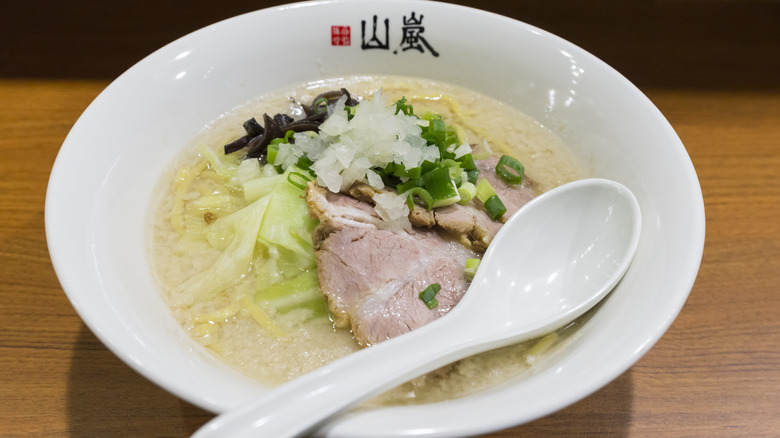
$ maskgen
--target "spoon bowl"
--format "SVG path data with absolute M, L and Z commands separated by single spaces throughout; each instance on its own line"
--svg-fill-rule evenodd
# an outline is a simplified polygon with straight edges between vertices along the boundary
M 537 197 L 514 214 L 499 231 L 484 257 L 468 291 L 458 305 L 444 317 L 416 330 L 362 350 L 310 373 L 278 388 L 243 408 L 220 415 L 196 432 L 195 437 L 291 437 L 304 433 L 338 413 L 403 382 L 470 355 L 535 338 L 564 326 L 583 314 L 604 298 L 620 280 L 628 268 L 638 245 L 641 223 L 638 201 L 629 189 L 615 181 L 593 178 L 566 184 Z
M 486 330 L 498 330 L 522 333 L 527 340 L 555 330 L 580 316 L 600 301 L 620 280 L 630 264 L 637 246 L 641 222 L 638 202 L 629 190 L 617 182 L 595 178 L 572 182 L 557 188 L 534 199 L 512 216 L 500 230 L 486 253 L 470 288 L 479 292 L 466 295 L 458 308 L 478 307 L 469 303 L 475 300 L 502 304 L 482 305 L 481 323 L 499 325 Z M 514 343 L 522 340 L 513 338 Z

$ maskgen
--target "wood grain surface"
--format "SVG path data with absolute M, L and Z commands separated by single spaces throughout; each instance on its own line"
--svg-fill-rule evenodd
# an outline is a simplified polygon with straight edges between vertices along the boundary
M 780 90 L 769 81 L 762 87 L 729 86 L 729 78 L 739 74 L 733 70 L 713 86 L 689 86 L 673 81 L 643 85 L 643 89 L 676 129 L 693 161 L 703 188 L 707 222 L 706 244 L 700 272 L 687 303 L 665 336 L 631 369 L 599 391 L 576 404 L 535 422 L 487 435 L 491 437 L 601 436 L 634 437 L 735 437 L 780 436 Z M 90 79 L 17 74 L 0 74 L 0 205 L 3 215 L 0 240 L 0 437 L 184 437 L 211 418 L 210 414 L 172 396 L 130 369 L 98 341 L 71 307 L 56 278 L 48 255 L 44 227 L 44 202 L 49 173 L 61 143 L 80 114 L 108 83 L 110 78 Z

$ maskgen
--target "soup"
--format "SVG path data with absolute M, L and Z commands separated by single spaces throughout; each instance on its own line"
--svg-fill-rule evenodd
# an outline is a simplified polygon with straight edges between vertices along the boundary
M 310 178 L 323 184 L 325 170 L 314 172 L 282 170 L 266 155 L 267 165 L 257 160 L 242 160 L 245 150 L 225 155 L 223 147 L 248 133 L 243 122 L 265 114 L 286 113 L 293 121 L 305 118 L 305 104 L 324 92 L 344 88 L 362 104 L 378 99 L 410 105 L 414 114 L 435 114 L 417 123 L 428 126 L 434 118 L 444 121 L 459 144 L 475 155 L 510 155 L 521 162 L 535 195 L 585 176 L 581 165 L 559 138 L 539 123 L 505 103 L 455 85 L 415 78 L 362 76 L 310 82 L 258 97 L 219 117 L 200 134 L 160 182 L 160 196 L 153 205 L 149 238 L 150 260 L 162 294 L 176 319 L 190 336 L 230 366 L 265 385 L 276 386 L 362 348 L 350 328 L 336 328 L 332 305 L 329 313 L 318 284 L 316 267 L 308 269 L 315 258 L 307 259 L 317 224 L 303 203 L 280 209 L 277 219 L 296 229 L 289 244 L 261 249 L 241 249 L 241 227 L 244 222 L 253 220 L 250 213 L 235 214 L 261 202 L 269 186 L 285 179 L 303 186 Z M 424 403 L 461 397 L 522 375 L 553 349 L 561 348 L 576 330 L 576 323 L 544 338 L 471 357 L 411 381 L 380 396 L 368 404 Z M 298 268 L 289 268 L 288 248 L 303 248 L 295 258 Z M 271 214 L 266 204 L 254 220 L 261 224 Z M 224 256 L 229 251 L 243 254 L 244 261 Z M 272 154 L 289 153 L 279 144 Z M 367 178 L 376 188 L 384 185 L 375 178 Z M 293 284 L 300 293 L 286 294 Z M 240 270 L 242 263 L 252 268 Z

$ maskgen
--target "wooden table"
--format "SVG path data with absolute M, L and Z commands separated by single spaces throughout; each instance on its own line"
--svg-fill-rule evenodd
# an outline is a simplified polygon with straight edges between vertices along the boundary
M 611 384 L 575 405 L 533 423 L 488 435 L 494 437 L 598 435 L 617 436 L 779 436 L 780 428 L 780 92 L 691 91 L 668 89 L 647 89 L 647 93 L 675 127 L 692 158 L 702 184 L 707 218 L 707 239 L 700 273 L 689 299 L 675 323 L 655 347 L 634 366 Z M 0 436 L 148 437 L 188 436 L 212 415 L 172 396 L 140 376 L 113 355 L 89 331 L 71 307 L 56 278 L 49 259 L 44 232 L 44 200 L 49 171 L 66 133 L 92 99 L 107 85 L 108 81 L 0 80 L 0 203 L 3 215 L 0 254 Z

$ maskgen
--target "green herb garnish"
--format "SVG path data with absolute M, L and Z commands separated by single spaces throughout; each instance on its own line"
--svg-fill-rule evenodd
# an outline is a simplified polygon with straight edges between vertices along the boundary
M 502 155 L 500 158 L 496 167 L 496 173 L 501 179 L 510 184 L 517 184 L 521 183 L 524 175 L 524 166 L 516 159 L 507 155 Z
M 436 295 L 442 287 L 437 283 L 433 283 L 424 290 L 420 292 L 419 297 L 426 305 L 430 309 L 437 307 L 439 303 L 435 298 Z
M 493 195 L 484 203 L 485 209 L 489 217 L 494 221 L 498 220 L 507 210 L 503 203 L 497 195 Z

